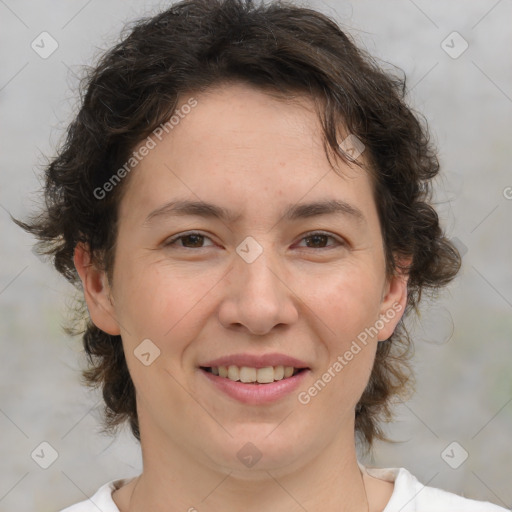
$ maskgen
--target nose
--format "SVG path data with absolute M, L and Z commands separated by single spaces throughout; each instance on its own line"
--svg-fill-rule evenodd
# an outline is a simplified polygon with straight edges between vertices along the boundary
M 271 250 L 266 248 L 257 259 L 250 263 L 237 255 L 231 272 L 226 276 L 225 292 L 219 311 L 219 318 L 224 327 L 228 329 L 247 329 L 251 334 L 264 335 L 268 333 L 275 327 L 280 325 L 287 326 L 296 322 L 299 316 L 297 304 L 298 299 L 293 291 L 293 284 L 289 275 L 284 268 L 278 257 L 269 255 Z

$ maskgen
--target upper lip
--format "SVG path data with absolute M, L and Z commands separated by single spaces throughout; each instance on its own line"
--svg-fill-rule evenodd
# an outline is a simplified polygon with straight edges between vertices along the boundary
M 225 356 L 200 364 L 201 367 L 214 367 L 234 365 L 240 367 L 245 366 L 255 368 L 262 368 L 272 366 L 287 366 L 297 368 L 308 368 L 308 365 L 304 362 L 298 359 L 283 354 L 275 353 L 268 354 L 255 355 L 249 354 L 236 354 Z

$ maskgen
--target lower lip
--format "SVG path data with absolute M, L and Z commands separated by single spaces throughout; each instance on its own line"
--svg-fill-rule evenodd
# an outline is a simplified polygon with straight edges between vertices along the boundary
M 271 403 L 280 399 L 296 390 L 309 372 L 307 369 L 302 371 L 291 377 L 270 383 L 266 384 L 250 384 L 232 380 L 224 377 L 220 377 L 200 368 L 199 371 L 207 378 L 221 391 L 240 402 L 253 405 L 264 404 Z

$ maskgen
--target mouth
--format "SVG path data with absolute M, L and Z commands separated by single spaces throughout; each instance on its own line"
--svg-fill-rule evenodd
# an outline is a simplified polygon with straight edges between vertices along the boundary
M 305 367 L 283 366 L 273 366 L 255 367 L 231 365 L 227 366 L 221 365 L 219 366 L 200 366 L 198 370 L 209 388 L 218 392 L 236 402 L 252 406 L 263 406 L 284 400 L 297 392 L 297 388 L 306 382 L 310 369 Z
M 299 373 L 304 372 L 308 368 L 299 368 L 291 366 L 268 366 L 259 368 L 244 366 L 228 365 L 230 366 L 200 366 L 200 369 L 213 375 L 236 382 L 240 382 L 245 384 L 264 385 L 292 378 Z

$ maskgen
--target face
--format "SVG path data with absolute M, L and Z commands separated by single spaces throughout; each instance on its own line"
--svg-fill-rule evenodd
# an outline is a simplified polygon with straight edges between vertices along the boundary
M 274 469 L 310 460 L 329 445 L 354 442 L 354 409 L 369 379 L 378 341 L 390 337 L 406 304 L 406 280 L 401 277 L 386 280 L 383 243 L 370 180 L 364 169 L 339 162 L 337 170 L 330 168 L 322 146 L 321 127 L 309 98 L 286 102 L 244 85 L 230 85 L 195 96 L 198 105 L 159 141 L 133 170 L 120 206 L 119 227 L 112 283 L 108 284 L 103 273 L 86 275 L 79 254 L 75 259 L 85 285 L 89 310 L 96 325 L 112 334 L 121 334 L 128 366 L 136 389 L 142 444 L 156 438 L 206 466 L 245 470 L 241 455 L 261 453 L 260 469 Z M 222 376 L 221 366 L 230 367 L 229 376 L 249 381 L 281 379 L 271 383 L 237 382 Z M 209 203 L 211 207 L 186 206 L 188 202 Z

